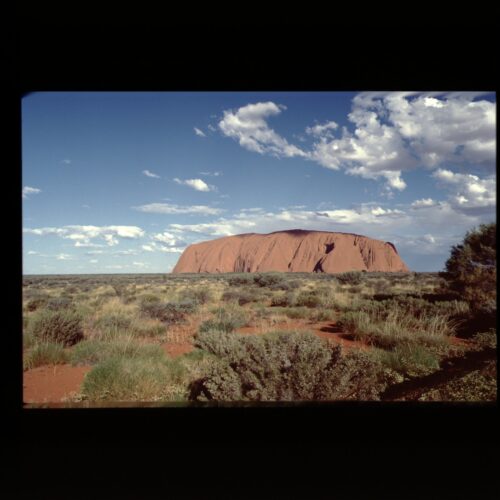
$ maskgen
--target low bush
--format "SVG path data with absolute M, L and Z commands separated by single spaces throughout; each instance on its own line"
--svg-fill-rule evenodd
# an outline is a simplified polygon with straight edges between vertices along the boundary
M 285 290 L 289 289 L 289 287 L 282 275 L 278 274 L 268 273 L 263 274 L 256 274 L 253 278 L 254 283 L 260 287 L 265 287 L 270 288 L 274 290 L 278 290 L 281 289 Z
M 213 364 L 204 376 L 191 384 L 190 398 L 195 400 L 242 401 L 291 401 L 302 400 L 377 399 L 387 383 L 389 377 L 383 372 L 381 365 L 366 356 L 342 356 L 340 347 L 328 343 L 309 333 L 287 332 L 278 332 L 261 336 L 242 336 L 212 331 L 198 334 L 196 344 L 218 357 L 219 362 Z
M 284 293 L 286 294 L 282 294 L 274 296 L 271 300 L 271 306 L 276 307 L 292 307 L 295 303 L 295 294 L 291 293 Z
M 45 341 L 61 343 L 66 346 L 70 346 L 75 344 L 83 339 L 82 320 L 81 316 L 75 312 L 66 310 L 58 311 L 51 311 L 43 310 L 34 314 L 29 323 L 29 332 L 38 339 Z
M 308 319 L 310 316 L 311 312 L 309 308 L 302 306 L 303 307 L 298 307 L 288 308 L 284 309 L 283 312 L 288 318 L 293 319 Z
M 250 285 L 254 283 L 254 279 L 252 275 L 246 274 L 242 274 L 244 275 L 238 275 L 230 277 L 227 282 L 229 286 L 246 286 Z
M 163 323 L 172 325 L 184 322 L 186 314 L 193 313 L 196 309 L 196 304 L 191 301 L 187 301 L 175 303 L 173 302 L 167 303 L 154 301 L 152 302 L 142 302 L 140 308 L 141 312 L 151 318 L 160 320 Z
M 231 332 L 238 328 L 247 324 L 247 317 L 244 311 L 239 308 L 234 307 L 232 308 L 218 308 L 213 311 L 214 317 L 204 322 L 200 326 L 199 331 L 202 332 L 214 330 L 225 332 Z
M 164 353 L 160 346 L 156 345 L 146 345 L 136 342 L 130 337 L 112 341 L 94 340 L 85 340 L 76 345 L 71 351 L 70 360 L 73 365 L 87 364 L 95 364 L 114 356 L 125 358 L 144 358 L 160 360 L 165 357 Z
M 180 298 L 181 302 L 192 302 L 196 304 L 201 305 L 205 304 L 211 301 L 213 297 L 211 290 L 207 287 L 200 287 L 196 288 L 192 288 L 185 290 L 180 294 Z
M 82 393 L 85 399 L 95 401 L 107 400 L 112 401 L 180 401 L 187 399 L 187 391 L 186 368 L 180 363 L 175 360 L 165 359 L 161 361 L 145 358 L 128 358 L 112 357 L 103 361 L 93 368 L 86 376 L 82 385 Z
M 318 293 L 319 292 L 313 291 L 305 291 L 300 293 L 299 293 L 295 300 L 295 305 L 299 307 L 303 307 L 314 308 L 319 307 L 323 304 L 321 298 Z
M 248 291 L 242 290 L 229 290 L 224 292 L 221 298 L 225 302 L 237 302 L 240 306 L 249 303 L 254 302 L 257 298 L 256 294 Z
M 382 364 L 395 371 L 403 375 L 420 375 L 434 371 L 439 369 L 439 358 L 435 353 L 421 345 L 410 343 L 397 346 L 391 351 L 378 350 L 377 354 Z
M 42 342 L 33 346 L 23 357 L 23 366 L 24 370 L 30 369 L 45 365 L 65 364 L 68 360 L 68 356 L 62 344 L 53 342 Z
M 360 285 L 363 279 L 363 275 L 361 272 L 355 271 L 348 271 L 350 272 L 346 272 L 335 275 L 336 278 L 341 284 Z
M 119 313 L 109 313 L 98 318 L 94 323 L 94 328 L 98 330 L 99 334 L 99 337 L 106 338 L 112 338 L 128 332 L 132 323 L 132 319 L 129 317 Z
M 26 305 L 26 310 L 30 312 L 32 312 L 38 309 L 42 308 L 46 306 L 48 300 L 47 297 L 45 297 L 41 296 L 41 297 L 34 298 L 29 300 Z
M 495 329 L 492 329 L 486 332 L 480 332 L 475 335 L 472 340 L 480 347 L 483 348 L 497 349 L 497 334 Z
M 315 311 L 310 315 L 310 319 L 313 321 L 317 322 L 326 321 L 332 321 L 336 318 L 335 311 L 334 311 L 330 309 L 322 309 Z
M 46 309 L 53 311 L 57 311 L 69 309 L 73 306 L 73 301 L 67 297 L 59 297 L 57 298 L 52 298 L 48 300 L 46 305 Z

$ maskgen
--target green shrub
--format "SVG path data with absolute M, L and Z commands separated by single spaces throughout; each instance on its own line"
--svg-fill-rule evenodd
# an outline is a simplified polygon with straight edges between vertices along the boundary
M 384 365 L 393 370 L 404 375 L 419 375 L 437 370 L 439 369 L 439 357 L 434 353 L 423 346 L 413 343 L 398 345 L 391 351 L 379 350 L 378 355 L 380 360 Z
M 473 336 L 473 340 L 479 347 L 483 348 L 487 348 L 496 349 L 497 347 L 497 335 L 496 330 L 492 329 L 486 332 L 480 332 Z
M 204 376 L 191 384 L 191 399 L 202 399 L 226 401 L 244 400 L 249 401 L 285 401 L 308 400 L 364 399 L 377 399 L 387 383 L 387 377 L 383 372 L 381 366 L 366 356 L 341 356 L 341 348 L 328 343 L 309 333 L 287 332 L 278 332 L 261 336 L 246 336 L 212 331 L 197 334 L 196 344 L 218 357 L 219 362 L 213 364 Z
M 267 273 L 265 274 L 256 274 L 253 278 L 254 283 L 260 287 L 264 287 L 271 288 L 274 290 L 284 289 L 285 291 L 289 288 L 284 279 L 280 274 Z
M 184 290 L 180 295 L 180 300 L 183 302 L 192 302 L 200 305 L 205 304 L 211 301 L 213 297 L 212 298 L 212 293 L 210 289 L 206 287 L 200 287 Z
M 185 380 L 186 370 L 179 361 L 166 359 L 161 361 L 144 358 L 128 358 L 112 357 L 103 361 L 93 368 L 86 376 L 82 385 L 82 394 L 87 400 L 96 401 L 104 400 L 113 401 L 181 401 L 187 398 L 187 381 Z
M 309 318 L 311 313 L 309 308 L 302 306 L 303 307 L 298 307 L 288 308 L 284 309 L 283 313 L 288 317 L 292 319 L 307 319 Z
M 321 298 L 316 291 L 305 291 L 298 294 L 295 301 L 295 305 L 301 307 L 315 308 L 321 306 L 322 302 Z
M 47 297 L 45 297 L 41 296 L 41 297 L 34 298 L 29 300 L 26 305 L 26 310 L 30 312 L 32 312 L 38 309 L 42 308 L 46 305 L 48 300 Z
M 140 308 L 142 313 L 154 319 L 157 319 L 166 324 L 177 324 L 183 322 L 185 319 L 186 314 L 194 312 L 196 309 L 196 304 L 191 301 L 187 301 L 176 303 L 167 303 L 154 301 L 152 302 L 142 302 Z
M 358 285 L 361 284 L 363 278 L 363 274 L 361 272 L 355 271 L 350 271 L 348 272 L 340 273 L 335 276 L 338 281 L 342 284 Z
M 35 345 L 24 355 L 23 364 L 24 371 L 26 370 L 45 365 L 63 364 L 67 362 L 68 356 L 64 349 L 64 345 L 54 342 L 42 342 Z
M 231 332 L 238 328 L 246 325 L 247 321 L 246 317 L 243 313 L 239 313 L 234 311 L 228 311 L 224 309 L 221 309 L 213 318 L 203 322 L 200 326 L 199 331 L 204 332 L 214 330 L 222 332 Z
M 43 341 L 56 342 L 69 346 L 75 344 L 83 339 L 82 323 L 82 319 L 80 315 L 72 311 L 65 310 L 59 311 L 50 311 L 44 310 L 38 312 L 31 318 L 29 326 L 29 331 L 37 338 Z
M 245 274 L 243 275 L 239 275 L 233 276 L 228 279 L 228 285 L 231 286 L 246 286 L 250 285 L 254 283 L 254 279 L 252 275 Z
M 165 358 L 164 352 L 159 345 L 146 345 L 127 339 L 113 340 L 115 341 L 89 340 L 82 341 L 71 350 L 70 360 L 73 365 L 86 364 L 95 364 L 111 357 L 132 358 L 144 358 L 160 360 Z
M 130 330 L 131 322 L 132 322 L 131 318 L 122 314 L 116 313 L 111 313 L 100 317 L 94 322 L 94 326 L 100 333 L 102 337 L 114 337 L 126 333 Z
M 316 311 L 315 311 L 310 315 L 310 319 L 313 321 L 319 322 L 324 321 L 333 321 L 335 318 L 335 311 L 328 309 L 321 309 Z
M 276 307 L 292 307 L 295 303 L 295 295 L 292 293 L 284 293 L 286 294 L 282 294 L 274 296 L 271 301 L 271 306 Z
M 248 291 L 242 290 L 229 290 L 224 292 L 221 298 L 224 302 L 235 302 L 241 305 L 247 304 L 255 301 L 257 297 L 254 293 Z
M 447 288 L 469 303 L 472 309 L 490 308 L 493 315 L 496 314 L 496 222 L 488 224 L 483 224 L 467 233 L 462 243 L 452 247 L 451 254 L 445 265 L 445 271 L 439 275 L 445 279 Z
M 67 297 L 60 297 L 56 298 L 52 298 L 48 300 L 46 305 L 46 309 L 53 311 L 57 311 L 64 310 L 71 308 L 73 304 L 73 301 Z

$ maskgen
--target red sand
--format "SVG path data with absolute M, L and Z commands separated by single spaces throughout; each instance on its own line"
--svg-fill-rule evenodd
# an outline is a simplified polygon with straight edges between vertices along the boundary
M 42 403 L 61 402 L 70 395 L 79 392 L 85 375 L 91 370 L 91 366 L 73 366 L 66 364 L 61 365 L 45 366 L 32 369 L 24 372 L 23 381 L 23 399 L 25 403 Z
M 317 231 L 291 230 L 265 234 L 245 234 L 226 237 L 190 245 L 182 254 L 172 272 L 173 273 L 262 272 L 274 271 L 285 272 L 316 272 L 337 273 L 355 270 L 390 272 L 409 272 L 393 244 L 354 234 Z

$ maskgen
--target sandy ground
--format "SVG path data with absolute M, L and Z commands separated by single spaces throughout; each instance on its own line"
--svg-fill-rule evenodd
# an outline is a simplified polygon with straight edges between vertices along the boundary
M 24 372 L 23 383 L 23 398 L 25 403 L 60 403 L 72 395 L 79 393 L 85 374 L 91 370 L 92 366 L 73 366 L 65 364 L 61 365 L 40 367 Z M 310 331 L 319 337 L 340 345 L 347 350 L 352 349 L 361 349 L 366 350 L 370 348 L 367 344 L 354 340 L 344 333 L 334 321 L 327 321 L 312 323 L 304 319 L 284 321 L 273 325 L 247 326 L 237 329 L 236 333 L 244 335 L 260 335 L 273 331 Z M 187 324 L 178 326 L 171 330 L 168 341 L 162 344 L 161 347 L 167 355 L 174 358 L 194 350 L 193 337 L 199 326 L 200 321 L 192 321 Z M 463 339 L 450 339 L 453 344 L 468 344 Z
M 25 403 L 38 403 L 61 402 L 67 397 L 80 392 L 80 387 L 86 373 L 91 370 L 91 366 L 72 366 L 64 363 L 64 365 L 44 366 L 32 369 L 24 372 L 23 379 L 23 399 Z

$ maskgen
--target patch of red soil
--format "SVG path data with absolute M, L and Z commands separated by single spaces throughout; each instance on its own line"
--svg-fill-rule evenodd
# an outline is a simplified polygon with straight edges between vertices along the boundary
M 73 366 L 66 364 L 62 365 L 42 366 L 24 372 L 23 379 L 23 399 L 25 403 L 44 403 L 61 402 L 73 393 L 79 393 L 81 385 L 86 374 L 93 368 L 89 366 Z
M 177 343 L 179 344 L 171 343 L 161 344 L 162 348 L 167 355 L 173 358 L 177 357 L 190 352 L 194 349 L 193 345 L 188 343 Z
M 189 318 L 188 323 L 184 324 L 175 325 L 169 328 L 169 330 L 167 334 L 168 338 L 167 342 L 161 344 L 161 347 L 167 355 L 174 358 L 190 352 L 194 349 L 193 342 L 192 340 L 199 327 L 201 322 L 199 319 Z

